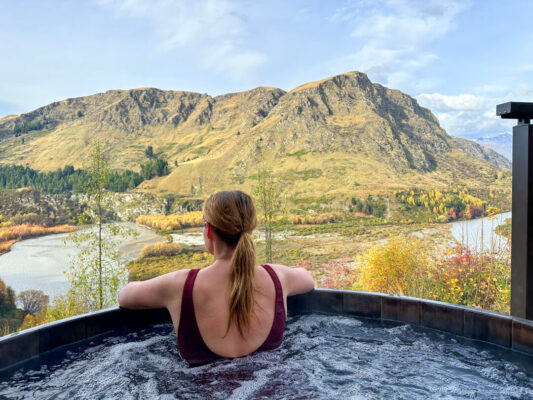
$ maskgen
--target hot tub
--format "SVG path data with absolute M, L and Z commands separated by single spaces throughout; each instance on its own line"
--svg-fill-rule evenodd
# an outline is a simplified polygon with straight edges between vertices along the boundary
M 279 350 L 255 354 L 235 360 L 221 360 L 205 366 L 190 368 L 179 358 L 175 344 L 175 335 L 166 310 L 133 311 L 116 308 L 60 321 L 0 338 L 0 397 L 121 398 L 389 398 L 533 398 L 533 326 L 531 322 L 495 313 L 442 303 L 404 297 L 360 292 L 317 289 L 309 294 L 288 298 L 289 317 L 283 345 Z

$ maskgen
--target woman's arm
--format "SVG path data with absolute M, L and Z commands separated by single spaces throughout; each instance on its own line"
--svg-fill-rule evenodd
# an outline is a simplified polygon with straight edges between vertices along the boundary
M 124 308 L 135 309 L 160 308 L 167 307 L 181 297 L 183 286 L 189 270 L 181 270 L 162 275 L 158 277 L 144 281 L 130 282 L 119 292 L 118 299 L 119 305 Z
M 306 269 L 302 268 L 293 268 L 278 264 L 272 265 L 281 276 L 284 282 L 286 296 L 290 296 L 305 293 L 314 289 L 314 281 L 310 273 Z

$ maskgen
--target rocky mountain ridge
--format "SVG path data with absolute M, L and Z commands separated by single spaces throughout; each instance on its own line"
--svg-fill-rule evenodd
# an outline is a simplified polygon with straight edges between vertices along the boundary
M 56 102 L 25 114 L 0 119 L 0 163 L 27 164 L 38 169 L 54 169 L 69 164 L 82 168 L 87 162 L 87 147 L 93 138 L 100 138 L 112 156 L 114 168 L 138 169 L 146 145 L 152 145 L 158 154 L 168 159 L 171 166 L 177 163 L 170 175 L 142 185 L 143 189 L 179 193 L 198 194 L 226 187 L 248 187 L 250 178 L 260 165 L 268 167 L 287 182 L 296 183 L 295 192 L 319 193 L 323 191 L 344 194 L 343 183 L 352 190 L 354 186 L 373 187 L 381 180 L 385 187 L 404 187 L 409 184 L 432 185 L 447 185 L 458 179 L 471 179 L 471 175 L 452 166 L 474 168 L 489 177 L 499 167 L 510 168 L 510 162 L 500 155 L 473 142 L 451 137 L 443 130 L 430 110 L 419 106 L 415 99 L 401 92 L 371 82 L 364 73 L 351 72 L 300 86 L 288 92 L 275 88 L 265 87 L 213 97 L 199 93 L 153 89 L 114 90 L 99 94 Z

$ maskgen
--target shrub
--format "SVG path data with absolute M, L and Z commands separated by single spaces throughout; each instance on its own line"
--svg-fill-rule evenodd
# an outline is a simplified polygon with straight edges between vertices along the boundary
M 153 215 L 141 215 L 136 219 L 136 223 L 144 225 L 158 230 L 169 231 L 193 227 L 199 227 L 203 226 L 203 213 L 199 211 L 190 212 L 179 214 L 175 214 L 165 215 L 161 214 Z
M 457 245 L 436 262 L 432 278 L 434 284 L 428 297 L 442 301 L 487 309 L 500 312 L 509 312 L 510 298 L 510 267 L 501 254 L 481 253 L 483 254 L 474 253 L 464 246 Z
M 184 248 L 178 243 L 155 243 L 157 244 L 148 245 L 144 246 L 139 255 L 139 259 L 150 257 L 167 256 L 167 257 L 174 256 L 180 253 Z
M 358 277 L 357 271 L 353 265 L 353 259 L 345 256 L 337 259 L 330 259 L 327 263 L 323 263 L 315 267 L 311 261 L 301 259 L 297 261 L 295 267 L 305 268 L 311 273 L 317 287 L 333 289 L 348 289 L 352 288 Z
M 358 262 L 361 266 L 360 279 L 354 287 L 368 291 L 423 297 L 427 292 L 430 268 L 430 261 L 424 250 L 426 245 L 420 239 L 392 237 L 389 241 L 383 245 L 374 247 L 358 258 Z

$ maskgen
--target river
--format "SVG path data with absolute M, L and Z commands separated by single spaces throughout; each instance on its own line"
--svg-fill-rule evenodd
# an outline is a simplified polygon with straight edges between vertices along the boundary
M 507 248 L 507 239 L 500 236 L 493 232 L 496 227 L 504 223 L 506 219 L 511 218 L 512 212 L 508 212 L 504 213 L 498 214 L 492 219 L 487 218 L 453 222 L 449 224 L 451 234 L 458 242 L 463 243 L 473 251 L 481 252 L 481 237 L 483 231 L 483 250 L 487 251 L 493 247 L 495 251 Z M 483 225 L 483 230 L 481 229 Z
M 69 285 L 63 272 L 67 269 L 70 260 L 78 254 L 79 250 L 71 243 L 65 244 L 64 240 L 68 234 L 64 233 L 44 236 L 20 241 L 13 245 L 10 252 L 0 256 L 0 278 L 18 294 L 22 290 L 34 289 L 41 290 L 52 298 L 57 295 L 61 295 L 67 292 Z M 167 241 L 148 228 L 132 223 L 121 223 L 122 226 L 132 229 L 138 233 L 138 237 L 125 239 L 119 247 L 121 261 L 129 261 L 137 258 L 140 251 L 144 245 Z

